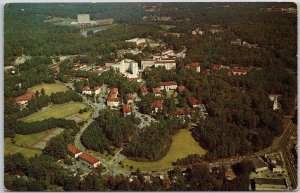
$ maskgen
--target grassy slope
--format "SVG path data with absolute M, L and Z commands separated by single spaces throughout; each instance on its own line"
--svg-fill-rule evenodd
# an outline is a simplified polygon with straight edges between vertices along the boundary
M 80 109 L 82 109 L 86 107 L 86 105 L 82 103 L 78 102 L 69 102 L 71 103 L 67 103 L 59 105 L 53 105 L 50 107 L 42 111 L 39 111 L 29 116 L 22 118 L 21 120 L 29 122 L 38 121 L 53 117 L 54 118 L 62 118 L 78 113 Z
M 31 147 L 31 145 L 38 141 L 39 140 L 51 131 L 49 130 L 47 131 L 45 131 L 33 134 L 27 135 L 16 135 L 15 140 L 15 144 L 12 144 L 11 142 L 11 138 L 5 138 L 4 141 L 4 153 L 5 155 L 9 153 L 13 154 L 14 153 L 20 152 L 21 153 L 26 157 L 32 157 L 36 154 L 41 154 L 42 151 Z M 56 133 L 60 133 L 58 131 L 61 130 L 59 131 L 63 130 L 62 128 L 58 128 L 58 129 Z
M 35 92 L 38 90 L 39 91 L 41 91 L 42 87 L 43 88 L 45 89 L 45 93 L 48 95 L 51 95 L 51 93 L 60 92 L 64 92 L 69 90 L 69 88 L 62 84 L 57 84 L 59 83 L 54 84 L 50 84 L 44 83 L 43 84 L 39 84 L 32 87 L 28 89 L 28 91 Z
M 190 154 L 198 154 L 202 155 L 206 153 L 206 150 L 205 150 L 199 146 L 199 144 L 195 141 L 191 135 L 191 132 L 185 129 L 183 129 L 177 134 L 173 137 L 173 141 L 170 149 L 166 156 L 161 159 L 161 160 L 154 162 L 138 162 L 127 159 L 124 160 L 124 164 L 129 166 L 131 165 L 135 168 L 133 169 L 139 168 L 142 170 L 150 171 L 155 170 L 165 169 L 172 168 L 172 161 L 176 161 L 179 158 L 183 158 Z

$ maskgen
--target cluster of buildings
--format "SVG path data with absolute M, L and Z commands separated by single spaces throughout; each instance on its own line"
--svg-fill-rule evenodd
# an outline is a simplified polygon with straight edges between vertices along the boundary
M 264 156 L 258 157 L 253 160 L 255 171 L 250 174 L 250 185 L 249 189 L 251 190 L 262 191 L 284 191 L 289 189 L 289 184 L 287 171 L 284 165 L 283 158 L 282 154 L 279 151 L 278 153 L 266 154 Z
M 71 156 L 75 159 L 77 159 L 77 158 L 85 163 L 90 166 L 94 168 L 98 167 L 101 163 L 101 161 L 97 158 L 89 154 L 85 153 L 84 153 L 78 148 L 72 144 L 68 144 L 67 147 L 68 152 L 70 156 Z
M 97 86 L 93 88 L 91 88 L 88 86 L 84 86 L 82 90 L 82 94 L 88 95 L 92 96 L 93 95 L 97 96 L 95 95 L 100 95 L 101 91 L 101 86 Z
M 107 98 L 107 105 L 110 107 L 118 107 L 121 101 L 121 98 L 118 97 L 118 88 L 113 87 L 113 89 L 112 87 Z

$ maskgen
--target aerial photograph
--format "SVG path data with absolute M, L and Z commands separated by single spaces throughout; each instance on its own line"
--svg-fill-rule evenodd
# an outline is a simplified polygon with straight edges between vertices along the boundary
M 4 5 L 3 38 L 4 134 L 4 166 L 3 191 L 105 191 L 294 191 L 298 190 L 297 97 L 297 4 L 292 2 L 107 2 L 82 3 L 76 2 L 54 3 L 8 3 Z

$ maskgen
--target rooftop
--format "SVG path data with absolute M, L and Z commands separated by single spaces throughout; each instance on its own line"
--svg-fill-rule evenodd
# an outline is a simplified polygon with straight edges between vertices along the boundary
M 123 113 L 130 113 L 131 111 L 131 107 L 129 105 L 125 104 L 124 103 L 122 110 L 123 108 Z
M 152 88 L 153 93 L 156 94 L 161 94 L 161 92 L 159 88 Z
M 151 108 L 159 108 L 159 109 L 163 107 L 162 102 L 161 100 L 156 100 L 154 101 L 153 101 L 151 106 L 153 107 Z
M 67 147 L 68 151 L 72 153 L 73 154 L 77 154 L 81 152 L 81 150 L 72 144 L 68 144 Z
M 174 81 L 170 81 L 166 82 L 160 82 L 159 85 L 162 86 L 167 86 L 176 85 L 178 84 Z
M 188 97 L 188 102 L 192 105 L 199 105 L 200 103 L 196 98 L 192 97 L 190 97 L 189 99 Z
M 28 92 L 24 94 L 17 97 L 15 97 L 15 100 L 17 103 L 21 101 L 27 101 L 34 97 L 35 95 L 35 93 L 33 92 Z
M 177 88 L 179 92 L 183 92 L 185 90 L 185 86 L 181 85 L 177 87 Z
M 88 163 L 93 164 L 100 162 L 101 161 L 97 158 L 85 153 L 83 153 L 80 155 L 78 156 L 83 159 L 88 162 Z

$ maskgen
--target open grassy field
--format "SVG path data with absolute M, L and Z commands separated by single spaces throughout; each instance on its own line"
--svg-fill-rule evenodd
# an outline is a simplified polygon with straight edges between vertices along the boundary
M 206 152 L 207 151 L 200 147 L 198 143 L 196 142 L 192 136 L 190 131 L 183 128 L 180 132 L 173 137 L 173 141 L 170 149 L 166 156 L 161 159 L 161 160 L 154 162 L 138 162 L 127 159 L 124 160 L 124 164 L 130 166 L 132 165 L 135 169 L 139 168 L 144 171 L 149 171 L 165 169 L 173 168 L 172 163 L 172 161 L 175 161 L 180 158 L 183 158 L 190 154 L 197 154 L 202 155 L 206 153 Z
M 62 84 L 57 83 L 53 84 L 43 83 L 44 84 L 39 84 L 32 87 L 27 90 L 31 92 L 36 92 L 38 89 L 39 93 L 43 87 L 44 88 L 47 95 L 51 95 L 51 93 L 60 92 L 64 92 L 69 90 L 69 88 Z
M 19 134 L 15 136 L 15 141 L 14 145 L 11 141 L 11 138 L 5 138 L 4 141 L 4 151 L 5 155 L 11 153 L 11 154 L 19 152 L 23 154 L 26 157 L 32 157 L 36 154 L 40 155 L 42 151 L 38 149 L 32 147 L 33 144 L 41 139 L 46 135 L 52 131 L 50 130 L 46 130 L 48 131 L 45 131 L 33 134 L 27 135 L 19 135 Z M 62 131 L 64 129 L 60 128 L 55 129 L 58 131 Z
M 92 110 L 87 111 L 89 112 L 85 112 L 81 114 L 79 113 L 76 114 L 76 116 L 84 120 L 84 121 L 88 121 L 91 116 L 92 116 L 93 112 Z
M 53 117 L 54 118 L 62 118 L 78 113 L 80 109 L 82 109 L 86 107 L 86 105 L 82 103 L 78 102 L 69 102 L 71 103 L 67 103 L 58 105 L 53 105 L 44 110 L 39 111 L 33 114 L 28 116 L 21 119 L 23 121 L 29 122 L 38 121 Z

